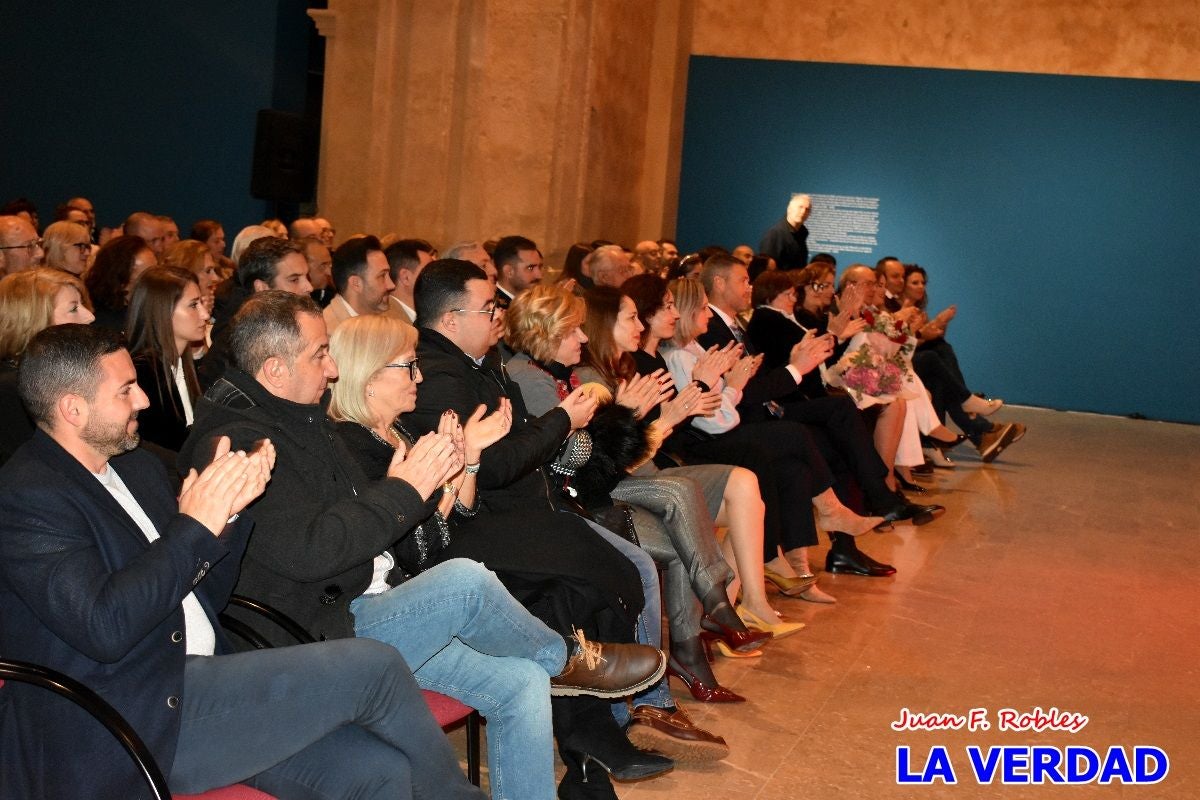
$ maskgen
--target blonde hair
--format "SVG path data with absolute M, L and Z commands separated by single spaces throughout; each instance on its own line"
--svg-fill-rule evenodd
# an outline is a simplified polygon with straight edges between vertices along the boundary
M 159 266 L 175 267 L 187 270 L 198 277 L 204 272 L 206 256 L 211 252 L 206 244 L 192 239 L 182 239 L 169 247 L 164 254 L 162 262 Z
M 582 325 L 587 315 L 586 302 L 566 289 L 550 284 L 536 284 L 517 296 L 505 313 L 505 342 L 515 352 L 522 352 L 539 362 L 547 363 L 553 360 L 565 336 L 575 328 Z
M 0 281 L 0 359 L 19 358 L 32 338 L 43 329 L 50 327 L 53 321 L 55 297 L 63 287 L 74 287 L 79 291 L 83 304 L 91 310 L 87 292 L 82 282 L 75 276 L 65 271 L 48 268 L 37 268 L 8 275 Z
M 397 353 L 415 350 L 417 338 L 416 329 L 401 320 L 388 316 L 373 314 L 350 318 L 337 327 L 330 339 L 330 353 L 338 367 L 339 377 L 332 385 L 332 395 L 328 413 L 335 421 L 351 421 L 374 428 L 376 424 L 366 402 L 367 385 Z
M 69 246 L 82 243 L 90 243 L 87 228 L 77 222 L 65 221 L 59 221 L 51 224 L 43 231 L 43 239 L 45 251 L 45 262 L 47 266 L 58 268 L 66 262 L 66 251 Z M 85 266 L 90 257 L 90 253 L 84 259 Z
M 675 333 L 671 340 L 672 344 L 678 347 L 684 346 L 704 332 L 696 329 L 695 322 L 696 313 L 707 304 L 707 296 L 703 285 L 698 279 L 680 278 L 671 282 L 669 288 L 673 295 L 680 318 L 677 323 Z

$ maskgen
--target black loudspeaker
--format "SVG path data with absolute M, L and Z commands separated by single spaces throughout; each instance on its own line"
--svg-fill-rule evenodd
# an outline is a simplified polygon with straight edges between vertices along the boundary
M 315 187 L 318 146 L 318 130 L 315 122 L 298 114 L 263 108 L 257 113 L 255 141 L 250 192 L 254 198 L 286 203 L 305 203 L 313 200 Z

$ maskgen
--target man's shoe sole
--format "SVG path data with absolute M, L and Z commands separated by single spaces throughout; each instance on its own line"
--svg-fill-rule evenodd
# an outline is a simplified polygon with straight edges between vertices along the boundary
M 982 463 L 990 463 L 998 457 L 1008 445 L 1012 443 L 1016 434 L 1016 430 L 1012 423 L 1007 423 L 1001 435 L 987 448 L 980 452 Z

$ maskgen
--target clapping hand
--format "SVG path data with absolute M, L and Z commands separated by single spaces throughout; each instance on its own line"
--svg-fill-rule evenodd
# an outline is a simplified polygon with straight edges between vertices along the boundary
M 183 480 L 179 502 L 179 512 L 197 520 L 215 535 L 220 535 L 228 523 L 229 518 L 237 514 L 264 491 L 275 463 L 275 450 L 269 439 L 263 439 L 251 454 L 240 451 L 231 451 L 230 437 L 222 436 L 217 440 L 213 459 L 201 473 L 192 468 Z
M 508 398 L 501 398 L 495 411 L 485 417 L 486 405 L 480 404 L 464 426 L 465 446 L 465 464 L 478 463 L 483 450 L 500 440 L 510 431 L 512 423 L 512 404 Z
M 866 321 L 858 315 L 857 310 L 851 311 L 847 305 L 840 305 L 838 315 L 828 314 L 827 331 L 842 341 L 848 340 L 867 327 Z M 847 292 L 851 288 L 857 287 L 848 287 Z
M 743 389 L 760 368 L 763 360 L 763 354 L 752 356 L 745 356 L 738 359 L 732 364 L 724 376 L 727 385 L 739 390 Z
M 795 367 L 804 375 L 825 361 L 833 353 L 833 337 L 828 334 L 819 335 L 810 330 L 791 350 L 789 364 Z
M 735 342 L 730 342 L 723 348 L 716 345 L 712 346 L 701 355 L 693 367 L 692 378 L 711 387 L 716 386 L 720 378 L 728 372 L 741 356 L 743 351 L 742 345 Z
M 462 453 L 456 445 L 452 433 L 432 432 L 423 436 L 409 449 L 402 443 L 398 446 L 387 471 L 388 477 L 397 478 L 411 485 L 425 501 L 447 480 L 460 471 L 464 463 Z
M 598 401 L 582 387 L 576 389 L 561 402 L 558 407 L 564 410 L 570 418 L 572 431 L 585 427 L 590 421 L 598 406 Z

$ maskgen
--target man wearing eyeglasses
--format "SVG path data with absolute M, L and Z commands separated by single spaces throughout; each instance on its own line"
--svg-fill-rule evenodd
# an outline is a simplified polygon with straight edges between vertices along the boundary
M 21 216 L 0 216 L 0 277 L 34 268 L 42 265 L 44 261 L 44 253 L 42 242 L 33 226 Z

